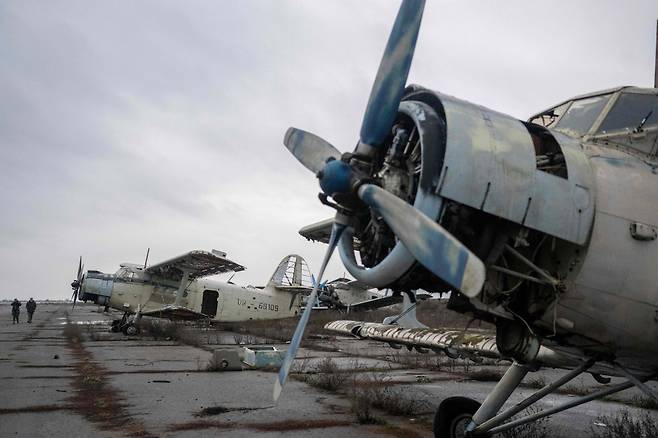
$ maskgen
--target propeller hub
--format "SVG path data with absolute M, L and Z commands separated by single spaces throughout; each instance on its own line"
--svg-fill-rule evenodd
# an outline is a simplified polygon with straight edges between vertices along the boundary
M 340 160 L 333 159 L 328 161 L 322 170 L 318 172 L 317 176 L 320 181 L 320 186 L 326 195 L 331 196 L 336 193 L 346 193 L 350 191 L 352 176 L 352 169 L 348 164 Z

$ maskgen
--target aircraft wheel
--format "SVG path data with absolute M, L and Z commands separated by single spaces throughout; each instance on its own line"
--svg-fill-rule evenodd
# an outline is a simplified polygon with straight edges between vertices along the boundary
M 471 420 L 474 413 L 479 409 L 480 405 L 477 401 L 464 397 L 450 397 L 441 402 L 434 419 L 433 430 L 435 438 L 455 438 L 472 437 L 472 434 L 467 434 L 465 430 Z M 481 434 L 476 436 L 480 438 Z
M 131 323 L 131 324 L 126 325 L 123 330 L 124 335 L 133 336 L 138 335 L 140 332 L 139 328 L 135 325 Z

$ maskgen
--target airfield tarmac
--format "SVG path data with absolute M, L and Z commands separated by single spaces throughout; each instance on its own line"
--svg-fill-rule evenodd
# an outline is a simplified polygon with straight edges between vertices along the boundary
M 331 356 L 339 368 L 357 368 L 356 375 L 385 375 L 387 383 L 395 386 L 397 394 L 416 402 L 417 415 L 392 416 L 382 412 L 375 412 L 384 424 L 359 424 L 351 408 L 350 400 L 345 394 L 329 392 L 290 378 L 276 407 L 271 401 L 275 371 L 212 372 L 206 370 L 214 348 L 223 343 L 234 345 L 238 337 L 223 331 L 204 332 L 210 345 L 193 346 L 142 337 L 128 337 L 108 332 L 109 322 L 119 314 L 99 314 L 96 306 L 78 305 L 74 311 L 64 304 L 40 304 L 33 323 L 27 325 L 24 311 L 19 325 L 12 325 L 9 306 L 0 305 L 0 435 L 33 437 L 90 436 L 112 437 L 119 436 L 221 436 L 298 437 L 431 436 L 431 420 L 436 407 L 446 396 L 465 395 L 481 401 L 495 384 L 491 381 L 473 380 L 482 367 L 473 367 L 467 371 L 453 367 L 432 370 L 410 366 L 393 350 L 380 344 L 339 337 L 316 342 L 330 347 L 322 350 L 302 349 L 296 365 L 300 371 L 314 369 L 314 365 Z M 591 436 L 590 430 L 601 427 L 599 416 L 616 414 L 626 408 L 634 417 L 646 411 L 656 419 L 658 411 L 641 409 L 620 402 L 596 401 L 553 416 L 545 424 L 551 436 L 574 437 Z M 549 407 L 572 398 L 572 394 L 553 394 L 540 401 L 539 407 Z M 573 383 L 584 390 L 600 386 L 587 374 Z M 550 370 L 530 374 L 526 379 L 542 378 L 549 381 L 560 373 Z M 523 387 L 512 396 L 515 402 L 530 394 L 533 389 Z M 619 395 L 626 400 L 642 394 L 632 388 Z M 487 372 L 502 372 L 503 366 L 488 366 Z

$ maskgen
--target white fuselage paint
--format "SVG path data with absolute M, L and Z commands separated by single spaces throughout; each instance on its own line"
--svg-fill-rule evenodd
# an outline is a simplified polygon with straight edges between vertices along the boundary
M 294 294 L 290 292 L 278 289 L 273 285 L 269 285 L 262 288 L 248 286 L 244 287 L 229 283 L 206 279 L 200 279 L 191 282 L 185 289 L 180 305 L 195 312 L 208 314 L 208 305 L 216 314 L 210 318 L 214 321 L 231 322 L 253 320 L 263 320 L 293 317 L 300 313 L 302 294 Z M 139 310 L 143 312 L 155 311 L 166 306 L 173 306 L 176 299 L 177 284 L 173 282 L 164 282 L 157 284 L 151 282 L 115 280 L 109 304 L 112 308 L 133 313 Z M 217 293 L 216 302 L 217 306 L 215 311 L 213 293 Z M 208 296 L 204 307 L 204 292 Z

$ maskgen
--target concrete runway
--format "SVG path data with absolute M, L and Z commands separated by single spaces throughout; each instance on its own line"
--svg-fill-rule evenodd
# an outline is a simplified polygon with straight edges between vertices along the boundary
M 431 418 L 440 401 L 448 396 L 465 395 L 482 401 L 495 383 L 470 380 L 467 372 L 450 367 L 432 371 L 403 364 L 397 352 L 380 344 L 344 338 L 316 341 L 334 351 L 303 349 L 297 365 L 309 369 L 326 357 L 332 357 L 342 368 L 358 368 L 358 373 L 379 373 L 405 397 L 420 401 L 417 416 L 395 416 L 377 413 L 387 424 L 361 426 L 350 409 L 350 402 L 346 396 L 321 390 L 290 378 L 278 404 L 273 406 L 271 396 L 275 373 L 262 371 L 206 372 L 213 346 L 196 347 L 107 332 L 112 315 L 98 313 L 96 306 L 78 305 L 74 311 L 64 304 L 39 304 L 33 324 L 27 324 L 24 311 L 20 325 L 12 325 L 9 306 L 0 305 L 0 436 L 51 437 L 68 436 L 164 436 L 293 436 L 306 437 L 431 436 Z M 546 425 L 556 437 L 586 437 L 600 415 L 613 415 L 626 408 L 634 417 L 645 410 L 607 401 L 589 403 L 552 417 Z M 556 394 L 543 399 L 538 407 L 549 407 L 574 397 L 567 394 Z M 215 331 L 214 341 L 234 344 L 233 334 Z M 589 376 L 583 376 L 575 382 L 583 388 L 600 386 Z M 522 388 L 511 399 L 517 401 L 531 393 L 532 389 Z M 553 370 L 540 374 L 548 381 L 559 374 Z M 635 389 L 623 393 L 626 398 L 640 394 Z M 536 378 L 539 373 L 533 373 L 527 379 Z M 502 372 L 503 367 L 488 367 Z M 645 411 L 656 417 L 657 411 Z

